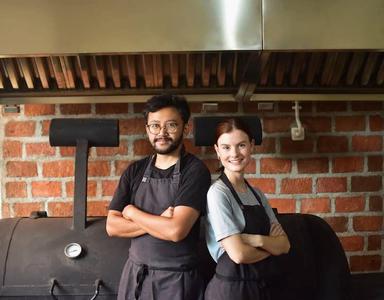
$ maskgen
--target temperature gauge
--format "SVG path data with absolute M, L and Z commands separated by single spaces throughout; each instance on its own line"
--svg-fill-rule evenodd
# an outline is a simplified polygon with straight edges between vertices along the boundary
M 64 254 L 69 258 L 75 258 L 79 257 L 82 252 L 82 248 L 80 244 L 76 243 L 69 243 L 69 244 L 65 246 L 64 250 Z

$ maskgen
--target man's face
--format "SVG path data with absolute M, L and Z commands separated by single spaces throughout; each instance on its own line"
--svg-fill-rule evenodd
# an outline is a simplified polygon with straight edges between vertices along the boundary
M 167 107 L 155 112 L 149 112 L 146 129 L 150 142 L 157 154 L 167 154 L 171 153 L 179 147 L 182 142 L 183 138 L 183 134 L 186 129 L 186 126 L 184 126 L 183 121 L 181 117 L 179 112 L 175 108 L 171 107 Z

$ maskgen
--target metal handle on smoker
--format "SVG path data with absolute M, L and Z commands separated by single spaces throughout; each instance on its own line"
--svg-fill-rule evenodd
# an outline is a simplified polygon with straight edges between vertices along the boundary
M 96 279 L 95 284 L 96 288 L 94 294 L 90 300 L 95 300 L 97 297 L 99 293 L 100 287 L 103 284 L 101 279 Z M 53 277 L 50 281 L 51 283 L 50 290 L 50 294 L 53 299 L 57 300 L 56 294 L 55 296 L 54 294 L 54 289 L 55 287 L 58 283 L 56 279 L 54 278 Z
M 93 296 L 90 300 L 95 300 L 97 297 L 99 293 L 100 286 L 102 285 L 102 280 L 98 279 L 96 279 L 95 284 L 96 288 Z
M 54 293 L 54 289 L 57 284 L 57 280 L 54 278 L 53 278 L 49 281 L 51 282 L 50 293 L 51 297 L 56 300 L 58 298 L 54 295 L 53 291 Z

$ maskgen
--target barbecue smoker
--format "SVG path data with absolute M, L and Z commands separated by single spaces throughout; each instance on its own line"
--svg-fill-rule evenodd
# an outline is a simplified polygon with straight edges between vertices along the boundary
M 108 237 L 105 230 L 106 218 L 91 218 L 87 220 L 86 206 L 87 196 L 87 171 L 88 151 L 90 147 L 114 147 L 119 145 L 118 120 L 90 119 L 54 119 L 51 123 L 49 139 L 52 146 L 76 146 L 75 171 L 75 187 L 73 212 L 73 218 L 57 218 L 47 217 L 46 212 L 36 212 L 29 218 L 12 218 L 0 220 L 0 299 L 115 299 L 119 280 L 123 266 L 127 258 L 130 240 Z

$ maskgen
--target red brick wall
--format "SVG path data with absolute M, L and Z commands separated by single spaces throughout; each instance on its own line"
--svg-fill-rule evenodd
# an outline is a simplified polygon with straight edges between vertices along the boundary
M 383 152 L 384 102 L 302 102 L 301 118 L 306 130 L 306 137 L 304 141 L 295 142 L 290 139 L 290 125 L 294 120 L 290 102 L 275 103 L 274 112 L 258 112 L 256 103 L 246 103 L 243 112 L 256 113 L 262 118 L 264 134 L 263 145 L 256 147 L 254 159 L 246 171 L 251 183 L 259 187 L 269 196 L 272 206 L 277 207 L 280 212 L 299 212 L 319 215 L 331 225 L 338 235 L 348 257 L 352 271 L 384 271 L 383 254 Z M 120 146 L 116 148 L 94 148 L 90 149 L 88 195 L 88 215 L 106 215 L 107 206 L 122 172 L 130 162 L 151 152 L 151 148 L 145 137 L 144 124 L 141 114 L 142 104 L 89 104 L 67 105 L 23 105 L 19 114 L 2 114 L 0 121 L 0 143 L 2 147 L 1 182 L 1 217 L 28 216 L 32 210 L 46 210 L 50 216 L 70 216 L 72 212 L 74 158 L 74 147 L 50 147 L 48 141 L 49 122 L 53 117 L 83 117 L 116 118 L 120 120 Z M 204 160 L 212 172 L 217 169 L 218 164 L 212 148 L 194 147 L 191 134 L 185 143 L 188 150 L 194 153 Z M 219 112 L 223 114 L 238 113 L 237 103 L 219 103 Z M 191 103 L 193 114 L 198 115 L 201 111 L 201 103 Z

